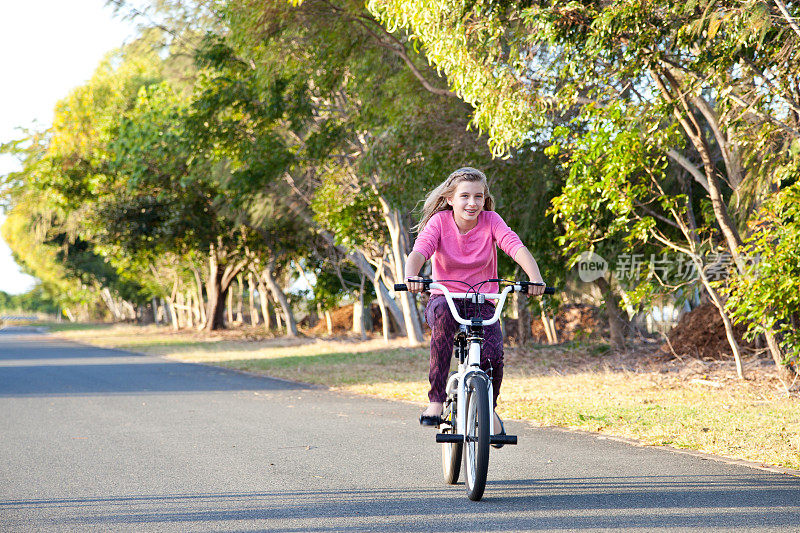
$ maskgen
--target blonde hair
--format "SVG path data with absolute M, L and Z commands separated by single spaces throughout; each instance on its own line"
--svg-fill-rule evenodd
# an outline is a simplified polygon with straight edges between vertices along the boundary
M 426 195 L 422 209 L 422 214 L 419 223 L 412 230 L 416 232 L 422 231 L 432 216 L 441 211 L 446 210 L 452 210 L 452 206 L 447 203 L 447 199 L 453 196 L 459 183 L 464 182 L 481 182 L 484 188 L 484 205 L 483 210 L 490 211 L 494 211 L 494 200 L 489 191 L 488 182 L 484 173 L 472 167 L 462 167 L 450 174 L 448 178 L 438 186 Z

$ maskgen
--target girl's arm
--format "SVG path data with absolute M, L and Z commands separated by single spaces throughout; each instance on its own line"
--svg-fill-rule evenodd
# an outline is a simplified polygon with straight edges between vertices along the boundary
M 532 255 L 526 247 L 522 246 L 515 254 L 514 259 L 523 269 L 527 274 L 529 281 L 537 283 L 543 283 L 543 280 L 539 270 L 538 265 Z M 545 287 L 541 286 L 529 285 L 527 295 L 539 295 L 543 294 Z
M 420 253 L 413 250 L 408 256 L 405 267 L 405 273 L 406 281 L 409 278 L 417 277 L 426 260 L 424 256 Z M 422 283 L 411 282 L 407 281 L 408 290 L 411 292 L 417 293 L 422 292 L 423 288 Z

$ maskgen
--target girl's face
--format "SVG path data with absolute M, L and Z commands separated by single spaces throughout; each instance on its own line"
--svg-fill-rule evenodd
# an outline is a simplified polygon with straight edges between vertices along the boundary
M 485 201 L 485 192 L 483 184 L 479 182 L 462 181 L 457 186 L 452 197 L 447 197 L 447 202 L 453 209 L 455 220 L 460 229 L 470 229 L 476 225 L 479 213 L 483 210 Z

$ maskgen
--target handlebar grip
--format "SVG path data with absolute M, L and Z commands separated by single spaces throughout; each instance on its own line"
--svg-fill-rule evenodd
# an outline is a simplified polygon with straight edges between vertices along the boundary
M 394 291 L 398 292 L 399 291 L 407 291 L 408 289 L 407 285 L 405 284 L 395 284 L 394 287 Z
M 551 295 L 555 293 L 557 289 L 553 287 L 546 286 L 544 291 L 543 294 L 546 295 Z M 542 283 L 537 283 L 525 281 L 521 281 L 523 282 L 518 282 L 524 287 L 522 288 L 527 288 L 527 286 L 532 285 L 538 285 L 540 286 L 544 284 Z

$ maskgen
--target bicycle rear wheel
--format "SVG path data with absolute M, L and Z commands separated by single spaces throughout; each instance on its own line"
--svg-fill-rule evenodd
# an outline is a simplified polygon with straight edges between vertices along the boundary
M 445 482 L 449 484 L 456 484 L 459 480 L 462 458 L 463 443 L 442 443 L 442 465 Z M 443 433 L 454 433 L 453 428 L 443 430 Z
M 449 484 L 456 484 L 459 478 L 461 467 L 462 459 L 463 441 L 456 443 L 442 443 L 442 465 L 445 482 Z M 454 395 L 449 402 L 449 411 L 447 418 L 450 423 L 450 427 L 442 430 L 442 432 L 451 434 L 456 433 L 456 428 L 457 413 L 456 409 L 457 399 Z M 450 373 L 451 377 L 455 372 Z
M 470 500 L 477 501 L 481 499 L 485 488 L 488 469 L 490 432 L 489 427 L 490 422 L 489 418 L 490 414 L 488 391 L 488 380 L 485 375 L 475 374 L 468 379 L 466 388 L 467 396 L 467 407 L 464 467 L 467 492 Z

